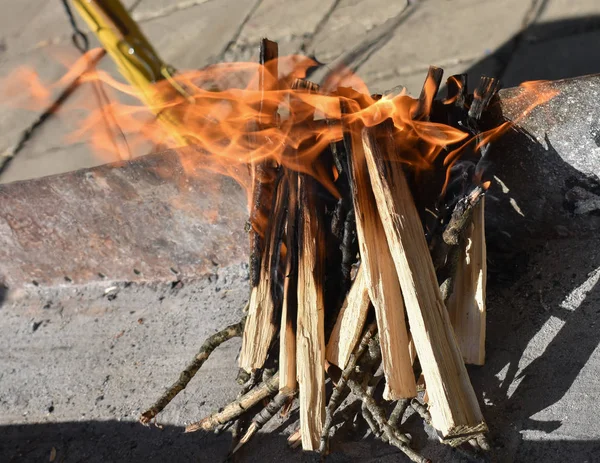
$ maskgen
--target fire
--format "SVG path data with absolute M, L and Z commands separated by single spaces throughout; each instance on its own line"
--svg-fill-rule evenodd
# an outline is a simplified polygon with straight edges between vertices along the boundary
M 305 77 L 308 69 L 317 63 L 304 56 L 283 57 L 265 67 L 254 63 L 226 63 L 211 66 L 202 70 L 178 73 L 156 82 L 143 91 L 120 82 L 106 72 L 89 66 L 94 57 L 100 52 L 96 49 L 88 52 L 75 62 L 61 79 L 49 85 L 43 83 L 32 69 L 19 69 L 2 81 L 4 104 L 15 104 L 12 95 L 28 95 L 27 99 L 20 98 L 16 104 L 31 110 L 49 106 L 52 93 L 76 78 L 96 95 L 95 108 L 90 108 L 90 98 L 80 98 L 72 108 L 88 112 L 66 142 L 87 140 L 96 153 L 124 159 L 149 153 L 149 145 L 178 149 L 185 169 L 190 176 L 209 171 L 233 177 L 249 192 L 251 183 L 245 166 L 267 160 L 316 177 L 335 194 L 333 183 L 337 172 L 319 170 L 318 159 L 327 146 L 342 139 L 342 128 L 360 120 L 365 127 L 375 126 L 388 119 L 394 121 L 396 142 L 405 162 L 419 169 L 428 169 L 441 154 L 445 154 L 444 164 L 450 168 L 468 145 L 478 148 L 509 129 L 509 122 L 473 138 L 468 132 L 443 124 L 414 118 L 417 101 L 404 93 L 375 97 L 370 95 L 365 84 L 355 75 L 345 70 L 336 81 L 338 88 L 314 92 L 292 87 L 294 81 Z M 426 85 L 424 91 L 430 107 L 436 88 Z M 547 94 L 532 103 L 532 108 L 553 96 Z M 342 116 L 339 101 L 345 102 L 350 111 Z M 461 142 L 461 146 L 448 153 L 447 148 Z M 131 101 L 123 104 L 123 95 Z

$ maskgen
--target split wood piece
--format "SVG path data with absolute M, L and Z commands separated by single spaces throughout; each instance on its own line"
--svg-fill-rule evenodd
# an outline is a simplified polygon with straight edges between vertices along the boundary
M 361 265 L 364 269 L 366 285 L 375 310 L 381 348 L 383 368 L 386 381 L 384 397 L 387 401 L 416 396 L 416 388 L 409 351 L 403 299 L 398 279 L 394 271 L 394 262 L 387 243 L 384 229 L 379 215 L 368 172 L 360 132 L 361 127 L 360 122 L 351 122 L 344 127 L 345 148 L 349 158 L 349 166 L 358 240 L 361 259 Z M 342 113 L 346 114 L 350 111 L 345 102 L 341 101 Z
M 483 432 L 487 429 L 460 353 L 452 328 L 448 314 L 441 297 L 434 268 L 419 217 L 401 165 L 397 160 L 392 130 L 389 125 L 383 125 L 380 130 L 364 128 L 362 133 L 365 153 L 374 193 L 402 289 L 412 335 L 425 378 L 431 407 L 432 423 L 444 439 L 467 436 Z M 379 142 L 376 137 L 377 132 L 384 135 Z
M 284 208 L 278 209 L 275 202 L 280 200 L 276 191 L 281 174 L 275 160 L 271 159 L 262 159 L 258 161 L 252 160 L 250 166 L 251 182 L 249 230 L 250 250 L 250 274 L 251 292 L 247 323 L 245 329 L 239 362 L 240 367 L 249 370 L 263 367 L 276 328 L 273 323 L 274 305 L 279 302 L 272 300 L 278 289 L 277 284 L 272 279 L 278 270 L 279 262 L 273 263 L 273 258 L 279 256 L 279 242 L 273 243 L 273 240 L 279 232 L 274 230 L 276 226 L 273 217 L 276 213 L 281 213 Z M 277 78 L 277 69 L 278 47 L 276 43 L 263 38 L 260 48 L 260 67 L 258 75 L 258 85 L 261 97 L 258 109 L 259 116 L 254 126 L 257 131 L 273 123 L 277 118 L 277 107 L 271 105 L 264 97 L 264 91 L 277 89 L 277 84 L 272 81 Z M 251 144 L 258 147 L 261 143 L 251 134 Z
M 277 163 L 271 159 L 262 159 L 258 161 L 251 160 L 250 170 L 252 187 L 250 197 L 249 235 L 250 239 L 250 278 L 252 287 L 257 286 L 260 278 L 260 269 L 264 245 L 265 228 L 269 220 L 271 206 L 274 193 L 274 186 L 277 176 Z M 259 59 L 260 65 L 258 76 L 258 89 L 262 96 L 257 107 L 258 113 L 257 120 L 249 127 L 250 132 L 260 130 L 276 120 L 277 107 L 272 105 L 264 98 L 267 84 L 271 84 L 272 90 L 277 90 L 277 84 L 272 82 L 272 76 L 277 76 L 278 70 L 277 60 L 278 56 L 278 44 L 267 39 L 262 39 L 259 52 Z M 255 136 L 250 135 L 252 145 L 258 147 L 260 143 Z
M 256 404 L 277 392 L 279 384 L 279 373 L 277 372 L 266 381 L 262 383 L 226 406 L 222 410 L 199 421 L 186 426 L 185 433 L 195 432 L 200 430 L 205 431 L 213 430 L 217 427 L 231 422 L 239 417 Z
M 260 269 L 260 278 L 257 285 L 252 287 L 250 297 L 248 314 L 243 337 L 239 360 L 239 366 L 249 371 L 263 366 L 267 356 L 272 340 L 277 328 L 273 318 L 279 313 L 282 304 L 279 286 L 279 271 L 281 244 L 288 197 L 288 184 L 286 178 L 281 177 L 276 183 L 276 193 L 270 220 L 266 229 L 264 249 Z
M 299 174 L 298 199 L 301 206 L 298 219 L 298 305 L 297 328 L 297 356 L 296 360 L 299 389 L 300 411 L 300 422 L 303 450 L 318 451 L 325 416 L 326 395 L 325 386 L 324 294 L 324 256 L 325 230 L 317 193 L 318 182 L 308 175 Z
M 422 90 L 412 114 L 413 120 L 429 120 L 429 118 L 433 102 L 436 96 L 440 86 L 443 74 L 443 69 L 434 66 L 430 66 Z
M 361 266 L 358 270 L 357 274 L 350 290 L 347 295 L 339 314 L 327 344 L 326 357 L 328 361 L 342 369 L 346 367 L 351 354 L 359 340 L 361 335 L 370 305 L 371 305 L 366 283 L 363 267 Z
M 297 233 L 298 219 L 298 172 L 286 169 L 289 187 L 288 211 L 286 231 L 287 262 L 284 285 L 284 296 L 280 329 L 279 372 L 280 370 L 280 392 L 287 394 L 292 394 L 296 391 L 297 385 L 296 358 L 296 332 L 298 297 L 298 237 Z M 303 79 L 296 79 L 292 84 L 292 89 L 303 89 L 310 93 L 318 92 L 318 85 Z M 295 115 L 300 109 L 301 101 L 293 98 L 290 104 Z
M 464 361 L 468 364 L 483 365 L 485 361 L 486 313 L 486 248 L 484 214 L 484 197 L 473 209 L 472 223 L 468 230 L 461 248 L 454 281 L 454 289 L 448 301 L 448 309 L 454 330 Z
M 207 338 L 194 358 L 181 374 L 178 380 L 146 411 L 141 416 L 139 421 L 143 424 L 147 424 L 161 412 L 173 399 L 177 394 L 183 390 L 209 357 L 214 350 L 224 342 L 235 337 L 241 336 L 244 328 L 245 317 L 239 322 L 229 326 Z
M 298 247 L 297 226 L 298 204 L 297 192 L 298 186 L 298 173 L 288 170 L 289 188 L 289 196 L 286 235 L 286 257 L 287 261 L 280 329 L 279 368 L 280 374 L 280 392 L 287 394 L 293 394 L 297 387 L 296 356 L 296 339 L 298 300 Z
M 321 436 L 321 442 L 319 450 L 322 455 L 326 452 L 329 437 L 329 433 L 333 423 L 333 418 L 334 414 L 340 405 L 347 396 L 349 392 L 347 388 L 347 382 L 351 375 L 355 373 L 358 362 L 369 347 L 371 341 L 377 330 L 376 323 L 372 323 L 366 329 L 357 347 L 353 351 L 349 359 L 348 363 L 342 371 L 336 383 L 329 400 L 326 411 L 326 417 Z M 328 372 L 334 382 L 331 372 L 334 368 L 330 368 Z

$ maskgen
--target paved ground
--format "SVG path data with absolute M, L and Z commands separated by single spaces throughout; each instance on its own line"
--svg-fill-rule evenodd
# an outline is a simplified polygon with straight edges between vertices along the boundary
M 549 79 L 600 72 L 600 50 L 592 45 L 600 38 L 600 6 L 596 0 L 571 1 L 567 0 L 509 0 L 491 1 L 469 0 L 436 1 L 338 0 L 311 0 L 300 2 L 272 0 L 187 0 L 176 2 L 161 0 L 127 0 L 126 4 L 164 60 L 181 69 L 192 69 L 223 61 L 248 60 L 255 58 L 259 38 L 266 36 L 279 42 L 281 54 L 303 53 L 315 56 L 321 63 L 344 62 L 355 70 L 374 91 L 384 91 L 402 84 L 412 93 L 419 93 L 425 70 L 431 64 L 445 67 L 447 75 L 468 71 L 473 80 L 484 74 L 500 77 L 508 87 L 525 80 Z M 17 67 L 26 65 L 34 68 L 45 82 L 53 82 L 65 72 L 63 64 L 71 62 L 79 55 L 70 42 L 71 29 L 59 1 L 27 0 L 18 1 L 1 0 L 3 13 L 0 23 L 0 78 Z M 81 90 L 58 111 L 57 116 L 48 120 L 0 175 L 0 183 L 57 173 L 102 163 L 107 160 L 93 155 L 84 143 L 66 144 L 65 138 L 81 114 L 73 110 L 78 98 L 93 100 L 90 88 Z M 3 108 L 0 117 L 0 152 L 8 156 L 23 132 L 36 119 L 38 112 Z M 104 58 L 100 67 L 116 73 L 108 58 Z M 0 97 L 5 102 L 21 96 L 12 94 Z
M 0 369 L 0 461 L 41 461 L 50 458 L 54 447 L 57 461 L 153 461 L 181 460 L 220 461 L 227 451 L 229 437 L 180 435 L 182 424 L 213 410 L 235 394 L 231 372 L 221 366 L 233 364 L 239 343 L 231 342 L 207 366 L 205 377 L 194 382 L 163 416 L 164 431 L 149 430 L 133 423 L 140 409 L 170 382 L 208 333 L 237 318 L 246 296 L 247 269 L 240 263 L 218 266 L 203 279 L 178 284 L 134 284 L 118 281 L 111 301 L 104 292 L 114 281 L 83 287 L 67 283 L 59 287 L 29 287 L 4 301 L 0 323 L 2 362 Z M 449 74 L 467 71 L 474 79 L 483 73 L 501 78 L 508 87 L 530 79 L 551 79 L 600 72 L 600 4 L 595 0 L 496 0 L 415 1 L 410 3 L 375 0 L 329 0 L 297 2 L 270 0 L 130 0 L 126 3 L 164 59 L 181 69 L 196 68 L 224 60 L 246 60 L 255 57 L 258 40 L 264 35 L 279 42 L 282 53 L 309 53 L 324 63 L 343 62 L 354 68 L 374 92 L 402 84 L 413 94 L 419 91 L 428 64 L 441 65 Z M 494 458 L 499 461 L 600 461 L 596 404 L 600 363 L 597 334 L 599 247 L 598 238 L 566 234 L 566 240 L 534 243 L 514 259 L 519 279 L 510 274 L 490 282 L 488 365 L 472 372 L 474 385 L 483 400 L 494 438 Z M 65 71 L 57 57 L 73 61 L 78 55 L 69 42 L 70 28 L 59 1 L 0 0 L 0 77 L 23 65 L 32 65 L 46 82 L 54 81 Z M 83 144 L 65 145 L 64 136 L 73 126 L 68 101 L 55 117 L 49 119 L 0 174 L 0 183 L 64 172 L 101 163 Z M 0 152 L 7 154 L 39 113 L 3 108 L 0 117 Z M 334 447 L 334 461 L 397 461 L 398 454 L 369 440 Z M 292 460 L 300 457 L 286 449 L 283 436 L 265 437 L 248 450 L 248 461 Z M 426 437 L 429 431 L 413 420 L 415 438 L 426 454 L 438 461 L 465 461 Z M 286 433 L 293 424 L 277 423 L 278 431 Z M 113 70 L 106 58 L 100 66 Z M 600 170 L 595 163 L 587 175 Z M 77 98 L 90 97 L 81 91 Z

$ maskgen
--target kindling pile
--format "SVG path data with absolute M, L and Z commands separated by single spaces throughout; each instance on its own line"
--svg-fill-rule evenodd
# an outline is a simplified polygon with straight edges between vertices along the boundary
M 278 77 L 277 44 L 264 39 L 260 50 L 261 64 L 257 90 L 267 95 L 258 101 L 246 142 L 250 148 L 269 142 L 269 132 L 286 129 L 286 140 L 299 140 L 281 147 L 285 158 L 267 155 L 251 159 L 250 262 L 250 295 L 245 319 L 210 337 L 176 383 L 140 418 L 147 424 L 183 389 L 216 347 L 236 335 L 243 338 L 239 360 L 241 391 L 237 399 L 218 412 L 186 428 L 190 432 L 234 424 L 234 453 L 280 410 L 299 406 L 300 427 L 289 441 L 302 444 L 304 450 L 326 452 L 336 416 L 364 418 L 375 435 L 398 448 L 415 461 L 427 461 L 410 447 L 410 436 L 403 431 L 403 417 L 410 406 L 436 429 L 442 441 L 455 447 L 470 444 L 484 449 L 487 428 L 464 363 L 481 365 L 484 361 L 485 329 L 486 251 L 483 197 L 489 185 L 489 150 L 492 139 L 508 129 L 508 123 L 497 127 L 486 126 L 485 110 L 492 105 L 500 84 L 495 79 L 482 77 L 472 95 L 468 91 L 466 74 L 449 77 L 446 99 L 435 100 L 442 81 L 442 70 L 431 66 L 418 100 L 403 94 L 369 95 L 353 88 Z M 279 87 L 287 86 L 285 106 L 268 96 L 273 89 L 265 86 L 274 79 Z M 294 124 L 286 124 L 286 114 L 293 114 Z M 319 101 L 327 101 L 328 110 L 320 109 Z M 337 105 L 337 117 L 330 107 L 333 100 Z M 338 137 L 322 136 L 336 132 Z

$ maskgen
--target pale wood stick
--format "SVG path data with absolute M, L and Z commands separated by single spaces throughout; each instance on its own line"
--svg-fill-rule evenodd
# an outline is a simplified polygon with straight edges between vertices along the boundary
M 246 319 L 245 316 L 241 321 L 235 324 L 231 325 L 207 338 L 196 355 L 187 367 L 182 372 L 178 380 L 147 410 L 140 416 L 140 423 L 147 424 L 161 412 L 173 399 L 178 393 L 185 389 L 190 380 L 191 380 L 216 348 L 226 341 L 235 337 L 241 336 Z
M 456 337 L 465 363 L 479 365 L 483 365 L 485 361 L 486 313 L 486 248 L 484 214 L 484 199 L 483 197 L 473 210 L 472 223 L 467 229 L 466 235 L 461 246 L 454 282 L 454 289 L 448 301 L 448 309 Z
M 426 382 L 430 405 L 433 426 L 441 433 L 442 438 L 447 439 L 479 433 L 487 430 L 475 393 L 471 384 L 439 289 L 433 264 L 426 242 L 421 222 L 397 154 L 391 128 L 386 125 L 380 146 L 374 129 L 363 129 L 362 137 L 370 176 L 377 204 L 402 288 L 412 335 Z
M 345 368 L 352 353 L 360 338 L 370 305 L 370 300 L 366 284 L 366 280 L 362 266 L 359 268 L 351 288 L 347 295 L 339 314 L 329 339 L 326 351 L 326 357 L 328 361 L 342 369 Z
M 262 400 L 277 392 L 279 381 L 279 371 L 270 378 L 231 403 L 218 412 L 190 425 L 186 426 L 185 431 L 187 433 L 201 430 L 206 431 L 212 430 L 219 426 L 227 423 L 236 419 L 253 406 L 257 404 Z
M 324 245 L 325 241 L 324 224 L 320 214 L 316 192 L 316 180 L 306 175 L 299 175 L 298 198 L 300 206 L 298 228 L 299 239 L 298 272 L 298 304 L 297 327 L 297 370 L 299 386 L 300 420 L 303 450 L 318 451 L 325 416 L 326 393 L 325 388 L 325 351 L 324 328 Z
M 416 388 L 409 351 L 403 299 L 398 278 L 394 271 L 394 262 L 387 243 L 384 229 L 379 215 L 368 172 L 358 123 L 350 123 L 344 135 L 351 138 L 345 145 L 351 160 L 349 164 L 352 183 L 352 192 L 356 218 L 356 224 L 361 260 L 369 295 L 375 309 L 382 354 L 382 361 L 386 382 L 384 397 L 388 401 L 416 396 Z

